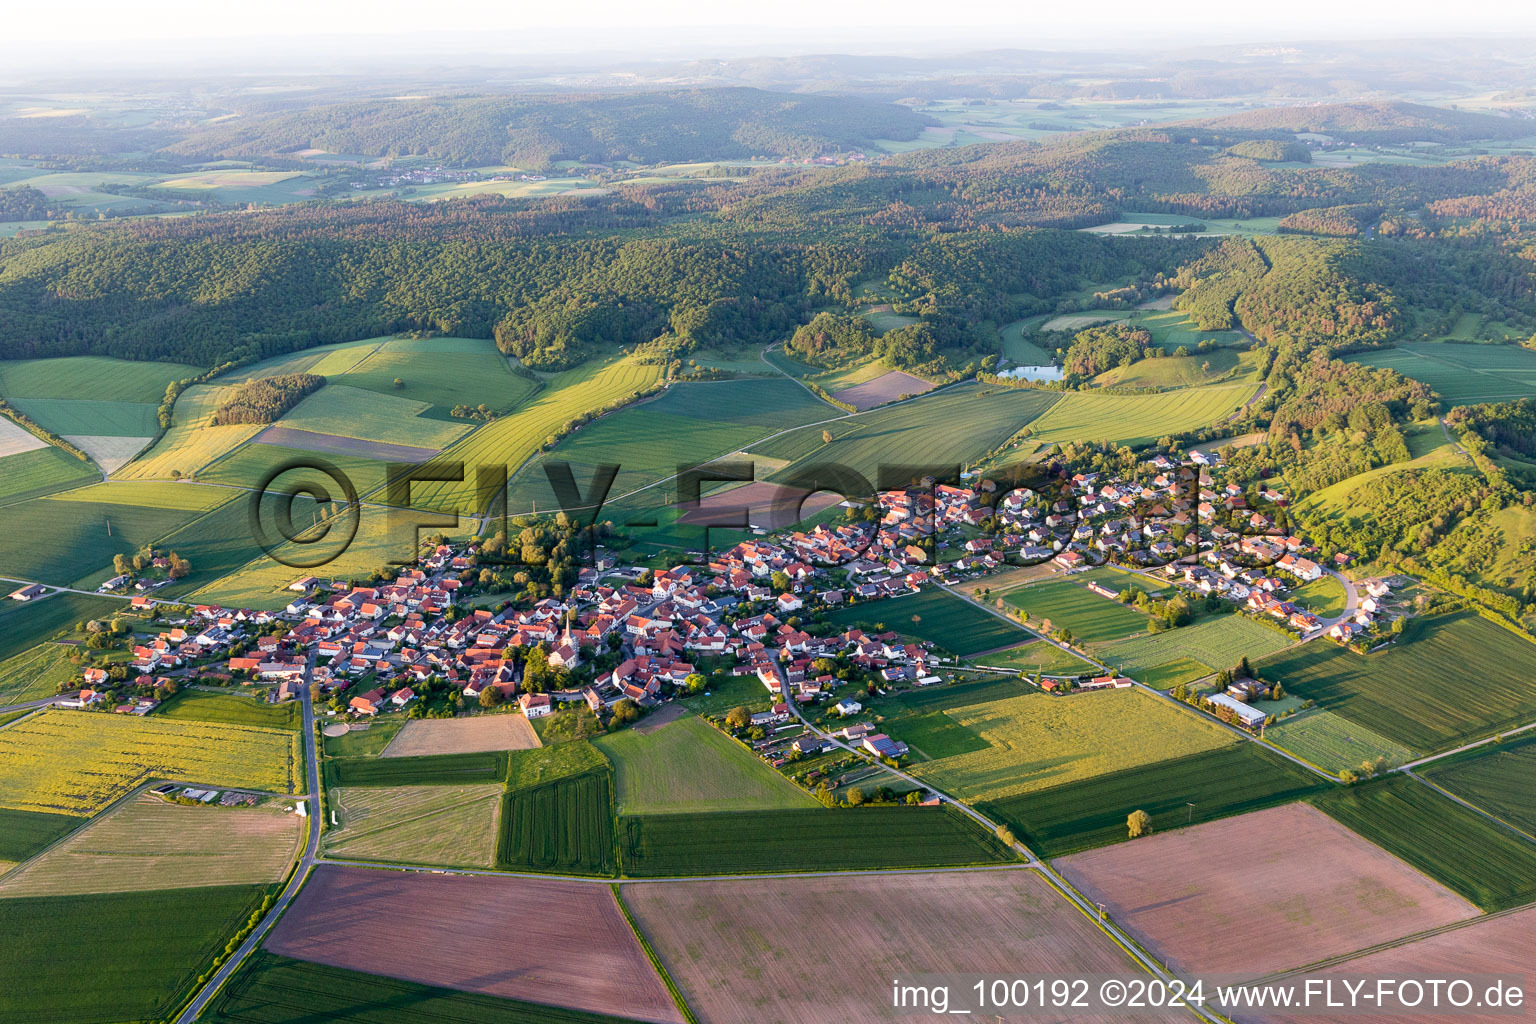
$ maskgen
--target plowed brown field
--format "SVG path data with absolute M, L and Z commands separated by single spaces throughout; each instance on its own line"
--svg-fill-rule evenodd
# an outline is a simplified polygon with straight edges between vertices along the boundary
M 1294 968 L 1478 915 L 1478 908 L 1307 804 L 1296 803 L 1187 828 L 1063 858 L 1054 866 L 1090 899 L 1105 904 L 1112 918 L 1175 969 L 1200 974 L 1258 975 Z
M 288 957 L 454 989 L 667 1024 L 682 1024 L 682 1017 L 616 905 L 611 889 L 601 884 L 491 876 L 442 875 L 321 865 L 267 940 L 266 949 Z

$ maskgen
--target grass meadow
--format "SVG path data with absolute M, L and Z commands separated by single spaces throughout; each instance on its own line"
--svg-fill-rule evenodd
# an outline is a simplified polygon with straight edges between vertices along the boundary
M 143 794 L 97 818 L 36 859 L 0 877 L 0 898 L 173 889 L 192 887 L 272 883 L 282 880 L 298 852 L 302 829 L 302 819 L 278 806 L 238 807 L 177 805 L 152 794 Z
M 866 624 L 932 642 L 963 657 L 1007 646 L 1030 637 L 1022 629 L 962 598 L 941 589 L 929 588 L 911 595 L 841 606 L 828 613 L 825 619 L 834 627 L 851 628 L 858 624 Z
M 1034 441 L 1048 443 L 1083 442 L 1110 442 L 1120 444 L 1149 443 L 1166 435 L 1177 434 L 1224 419 L 1233 414 L 1254 395 L 1258 385 L 1251 383 L 1235 383 L 1183 389 L 1151 395 L 1129 395 L 1068 392 L 1031 426 L 1029 437 Z
M 1060 697 L 1036 693 L 946 711 L 947 717 L 984 741 L 985 747 L 913 766 L 911 773 L 970 803 L 994 801 L 1048 788 L 1071 784 L 1165 760 L 1231 746 L 1235 737 L 1213 724 L 1144 691 L 1125 689 Z
M 1536 397 L 1536 352 L 1516 345 L 1466 344 L 1423 342 L 1402 345 L 1396 348 L 1346 357 L 1346 361 L 1393 369 L 1432 388 L 1450 405 L 1465 405 Z
M 1098 653 L 1100 658 L 1120 671 L 1156 688 L 1168 688 L 1180 682 L 1189 682 L 1222 669 L 1236 666 L 1244 656 L 1256 659 L 1281 649 L 1291 642 L 1286 635 L 1239 615 L 1228 614 L 1198 622 L 1192 625 L 1122 641 L 1104 647 Z
M 1026 586 L 1005 593 L 1002 598 L 1006 604 L 1029 614 L 1028 624 L 1043 628 L 1047 622 L 1052 629 L 1069 629 L 1075 641 L 1095 643 L 1119 640 L 1145 631 L 1151 621 L 1146 615 L 1132 607 L 1090 591 L 1081 581 L 1068 577 Z
M 629 730 L 598 738 L 595 744 L 614 765 L 618 814 L 675 813 L 714 810 L 743 811 L 818 806 L 815 800 L 736 742 L 696 716 L 689 716 L 647 733 Z
M 76 484 L 99 479 L 99 474 L 92 466 L 57 447 L 50 445 L 0 457 L 0 502 L 11 502 L 58 492 Z
M 1336 713 L 1319 706 L 1277 721 L 1266 729 L 1265 738 L 1273 744 L 1326 770 L 1336 773 L 1344 769 L 1357 770 L 1361 764 L 1383 758 L 1387 765 L 1395 766 L 1412 759 L 1412 751 Z

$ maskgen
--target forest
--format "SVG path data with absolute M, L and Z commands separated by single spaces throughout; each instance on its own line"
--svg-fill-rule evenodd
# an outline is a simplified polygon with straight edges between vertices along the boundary
M 494 96 L 375 100 L 248 116 L 202 129 L 166 148 L 169 154 L 214 158 L 247 157 L 309 149 L 381 157 L 424 156 L 462 167 L 502 164 L 540 170 L 558 161 L 655 163 L 759 157 L 811 157 L 860 149 L 875 139 L 912 140 L 931 120 L 904 107 L 854 98 L 777 94 L 748 87 L 619 95 Z

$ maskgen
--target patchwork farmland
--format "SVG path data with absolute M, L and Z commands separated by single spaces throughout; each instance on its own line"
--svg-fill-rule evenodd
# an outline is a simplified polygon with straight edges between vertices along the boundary
M 1280 682 L 1291 695 L 1307 698 L 1394 742 L 1423 753 L 1436 752 L 1536 718 L 1536 646 L 1469 611 L 1412 620 L 1400 641 L 1385 651 L 1363 657 L 1337 645 L 1309 644 L 1256 663 L 1255 668 L 1266 681 Z
M 615 894 L 606 886 L 563 881 L 383 871 L 324 864 L 316 869 L 294 906 L 273 929 L 264 946 L 270 953 L 332 966 L 376 973 L 429 985 L 668 1024 L 681 1024 L 684 1020 L 615 903 Z M 485 953 L 496 949 L 495 964 L 486 964 Z M 517 934 L 517 942 L 504 941 L 509 932 Z M 549 950 L 561 950 L 559 958 L 546 956 Z
M 326 855 L 346 859 L 487 868 L 493 868 L 504 788 L 497 784 L 459 786 L 374 787 L 335 789 L 329 793 L 330 805 L 340 823 L 323 834 Z
M 842 810 L 820 808 L 767 811 L 630 816 L 619 819 L 622 872 L 631 877 L 795 871 L 830 871 L 911 867 L 960 866 L 1013 861 L 1016 855 L 972 820 L 953 808 L 874 807 Z
M 155 778 L 183 779 L 218 786 L 239 786 L 283 793 L 293 792 L 299 775 L 298 736 L 285 730 L 247 728 L 202 722 L 154 721 L 131 717 L 48 711 L 0 730 L 0 806 L 56 813 L 93 814 L 144 781 Z
M 1306 975 L 1317 979 L 1371 977 L 1398 978 L 1414 977 L 1451 978 L 1486 975 L 1509 978 L 1529 969 L 1529 950 L 1536 946 L 1536 907 L 1471 923 L 1406 943 L 1363 955 Z M 1304 1014 L 1275 1010 L 1240 1010 L 1234 1017 L 1243 1024 L 1289 1024 L 1306 1021 L 1310 1024 L 1347 1024 L 1360 1018 L 1344 1012 L 1322 1014 L 1316 1010 Z M 1514 1019 L 1508 1010 L 1491 1010 L 1483 1013 L 1469 1012 L 1457 1016 L 1457 1020 L 1471 1024 L 1496 1024 Z
M 186 1000 L 227 941 L 259 910 L 271 887 L 236 885 L 116 893 L 0 899 L 0 933 L 6 937 L 8 955 L 0 960 L 0 1014 L 13 1021 L 47 1021 L 53 1024 L 101 1024 L 105 1021 L 162 1021 Z M 89 949 L 91 969 L 88 982 L 83 978 L 76 954 Z
M 175 889 L 190 887 L 271 883 L 281 881 L 298 853 L 302 822 L 287 806 L 227 807 L 212 805 L 182 806 L 151 794 L 142 794 L 96 819 L 36 859 L 0 877 L 0 898 Z
M 968 802 L 993 801 L 1076 782 L 1162 760 L 1231 746 L 1235 738 L 1217 726 L 1142 691 L 1127 689 L 1059 697 L 1037 693 L 946 711 L 953 722 L 984 740 L 984 748 L 913 766 L 912 774 Z
M 1043 856 L 1054 857 L 1128 840 L 1127 818 L 1136 809 L 1149 813 L 1154 830 L 1159 832 L 1297 800 L 1322 791 L 1327 784 L 1308 771 L 1250 742 L 1240 742 L 1202 752 L 1148 763 L 1137 768 L 1096 776 L 1083 782 L 1058 786 L 980 805 L 977 809 L 1008 824 L 1025 844 Z
M 1346 360 L 1395 370 L 1430 386 L 1450 405 L 1464 405 L 1536 397 L 1536 353 L 1516 345 L 1467 344 L 1420 342 L 1401 345 L 1396 348 L 1350 356 Z
M 1254 396 L 1258 385 L 1251 383 L 1235 383 L 1183 389 L 1152 395 L 1125 395 L 1069 392 L 1031 427 L 1029 439 L 1044 443 L 1102 441 L 1120 444 L 1145 444 L 1171 433 L 1176 434 L 1227 418 Z
M 1489 912 L 1504 910 L 1536 901 L 1536 843 L 1458 804 L 1419 781 L 1403 775 L 1394 775 L 1319 795 L 1313 800 L 1322 811 Z
M 740 881 L 659 882 L 622 885 L 622 899 L 688 1004 L 704 1024 L 820 1020 L 882 1022 L 892 1020 L 890 978 L 930 974 L 1129 974 L 1135 971 L 1127 955 L 1033 870 Z M 800 983 L 807 962 L 821 964 L 822 983 L 810 987 Z M 1096 1024 L 1133 1018 L 1085 1012 L 1079 1019 Z M 1137 1021 L 1178 1020 L 1172 1013 L 1136 1015 Z M 795 935 L 793 944 L 766 941 L 774 935 Z
M 670 813 L 715 810 L 741 811 L 818 806 L 815 800 L 736 742 L 697 717 L 689 716 L 648 733 L 630 730 L 597 739 L 596 745 L 614 765 L 618 814 Z
M 1054 866 L 1091 901 L 1105 905 L 1108 915 L 1175 970 L 1202 977 L 1217 974 L 1258 976 L 1289 969 L 1477 916 L 1479 909 L 1305 803 L 1296 803 L 1206 823 L 1066 857 Z M 1253 886 L 1258 878 L 1271 897 L 1254 899 Z
M 1522 734 L 1522 736 L 1502 743 L 1492 744 L 1424 766 L 1420 772 L 1425 778 L 1529 834 L 1536 835 L 1536 790 L 1531 783 L 1536 777 L 1536 735 Z

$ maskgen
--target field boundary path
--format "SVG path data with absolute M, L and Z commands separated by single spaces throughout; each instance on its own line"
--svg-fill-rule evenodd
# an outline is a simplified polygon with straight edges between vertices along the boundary
M 313 705 L 310 694 L 316 655 L 312 649 L 308 656 L 303 685 L 300 690 L 305 748 L 307 793 L 301 798 L 307 808 L 308 832 L 303 852 L 286 885 L 272 907 L 233 954 L 224 962 L 176 1019 L 176 1024 L 192 1024 L 213 997 L 258 946 L 271 928 L 287 909 L 306 881 L 316 863 L 322 826 L 319 769 Z

